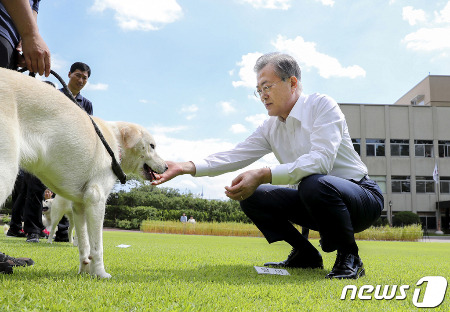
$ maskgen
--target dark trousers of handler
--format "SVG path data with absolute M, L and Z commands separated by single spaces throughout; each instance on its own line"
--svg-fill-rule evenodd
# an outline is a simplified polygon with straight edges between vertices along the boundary
M 319 232 L 321 239 L 321 247 L 324 252 L 331 252 L 337 250 L 346 250 L 356 245 L 354 235 L 368 228 L 379 218 L 384 206 L 382 193 L 378 185 L 366 176 L 359 181 L 348 180 L 330 175 L 314 174 L 303 179 L 299 185 L 297 190 L 283 187 L 268 185 L 262 185 L 248 198 L 240 202 L 242 209 L 263 234 L 269 243 L 284 240 L 288 242 L 297 241 L 297 245 L 304 245 L 305 257 L 308 254 L 310 243 L 292 224 L 293 223 Z

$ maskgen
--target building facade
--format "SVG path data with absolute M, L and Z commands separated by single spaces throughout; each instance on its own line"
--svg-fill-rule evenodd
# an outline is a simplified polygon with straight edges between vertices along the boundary
M 411 211 L 420 215 L 423 225 L 429 229 L 448 230 L 449 226 L 450 180 L 450 76 L 428 76 L 395 103 L 391 105 L 361 104 L 339 104 L 345 116 L 355 148 L 368 168 L 370 177 L 378 183 L 383 191 L 385 199 L 385 208 L 382 215 L 392 222 L 392 216 L 401 211 Z

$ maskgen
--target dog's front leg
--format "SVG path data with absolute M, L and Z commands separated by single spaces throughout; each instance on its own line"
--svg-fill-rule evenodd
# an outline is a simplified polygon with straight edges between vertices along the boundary
M 80 264 L 78 273 L 90 273 L 90 266 L 89 251 L 90 249 L 88 236 L 85 211 L 85 207 L 83 205 L 73 203 L 73 219 L 78 239 L 78 244 Z
M 105 271 L 104 267 L 103 256 L 103 239 L 102 241 L 103 233 L 103 225 L 105 210 L 105 200 L 100 200 L 96 205 L 88 206 L 86 208 L 86 218 L 89 238 L 90 250 L 90 259 L 92 260 L 90 266 L 90 274 L 97 276 L 101 278 L 109 278 L 112 276 Z

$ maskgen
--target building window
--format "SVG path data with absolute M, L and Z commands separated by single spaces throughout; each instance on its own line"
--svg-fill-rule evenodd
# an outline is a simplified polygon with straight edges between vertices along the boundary
M 432 177 L 417 176 L 416 179 L 416 192 L 419 193 L 434 193 L 435 191 L 435 182 Z
M 360 151 L 361 141 L 360 139 L 352 139 L 353 146 L 356 152 L 360 155 Z
M 391 182 L 392 190 L 393 193 L 410 193 L 410 177 L 408 176 L 392 176 Z
M 409 140 L 395 140 L 391 139 L 390 142 L 391 156 L 403 156 L 408 157 L 409 155 Z
M 431 140 L 415 140 L 415 156 L 418 157 L 434 157 L 433 148 L 433 141 Z
M 386 194 L 386 176 L 372 176 L 371 174 L 370 179 L 371 179 L 377 183 L 381 190 L 383 194 Z
M 450 157 L 450 141 L 443 141 L 439 140 L 438 143 L 439 157 Z
M 422 225 L 422 228 L 425 230 L 432 229 L 436 229 L 436 217 L 430 216 L 420 216 L 421 221 Z
M 385 156 L 385 140 L 379 139 L 366 139 L 366 155 L 369 156 Z
M 440 177 L 440 193 L 445 194 L 450 194 L 450 177 Z

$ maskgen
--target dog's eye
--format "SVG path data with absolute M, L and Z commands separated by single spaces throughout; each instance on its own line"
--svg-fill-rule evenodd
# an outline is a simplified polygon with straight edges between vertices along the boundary
M 154 144 L 150 144 L 150 147 L 153 149 L 155 149 L 155 145 Z

